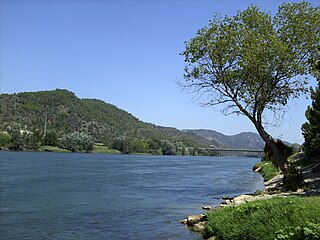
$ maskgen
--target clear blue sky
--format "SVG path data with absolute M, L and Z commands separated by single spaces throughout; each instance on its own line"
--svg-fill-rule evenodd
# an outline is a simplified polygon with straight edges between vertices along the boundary
M 233 16 L 237 10 L 243 10 L 251 4 L 255 4 L 266 10 L 274 12 L 283 1 L 225 0 L 114 0 L 23 0 L 0 0 L 0 87 L 1 93 L 9 93 L 55 89 L 59 88 L 71 90 L 80 98 L 95 98 L 103 100 L 129 112 L 143 121 L 165 126 L 175 127 L 179 129 L 212 129 L 227 134 L 234 134 L 245 131 L 256 131 L 247 118 L 234 115 L 225 117 L 218 110 L 200 107 L 198 102 L 193 102 L 193 95 L 182 91 L 175 82 L 182 79 L 184 64 L 183 57 L 178 54 L 184 50 L 184 42 L 195 36 L 196 31 L 207 24 L 215 12 Z M 290 103 L 289 113 L 277 128 L 268 127 L 274 137 L 280 137 L 287 141 L 302 143 L 301 125 L 305 120 L 304 113 L 310 102 L 303 97 Z M 313 6 L 319 2 L 312 0 Z M 313 78 L 312 85 L 316 84 Z

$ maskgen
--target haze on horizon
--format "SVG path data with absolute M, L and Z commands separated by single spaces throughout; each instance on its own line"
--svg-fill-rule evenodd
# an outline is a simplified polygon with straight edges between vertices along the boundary
M 81 98 L 98 98 L 131 113 L 144 122 L 181 129 L 211 129 L 230 135 L 242 132 L 256 132 L 251 123 L 244 117 L 235 115 L 225 116 L 218 109 L 200 107 L 193 94 L 182 91 L 175 82 L 182 79 L 184 67 L 183 57 L 179 55 L 184 49 L 184 42 L 192 38 L 200 28 L 207 25 L 215 12 L 225 15 L 233 15 L 239 10 L 245 9 L 251 4 L 258 5 L 264 10 L 274 12 L 281 3 L 294 1 L 273 1 L 253 0 L 239 1 L 205 0 L 199 1 L 179 0 L 175 1 L 127 0 L 90 1 L 86 0 L 62 1 L 0 0 L 0 93 L 11 93 L 57 89 L 55 88 L 68 89 Z M 306 121 L 304 113 L 311 101 L 302 96 L 299 100 L 290 101 L 288 113 L 277 127 L 270 125 L 269 130 L 273 136 L 291 142 L 302 143 L 301 125 Z M 311 85 L 315 85 L 315 79 L 310 79 Z M 317 6 L 317 0 L 312 0 L 312 4 Z

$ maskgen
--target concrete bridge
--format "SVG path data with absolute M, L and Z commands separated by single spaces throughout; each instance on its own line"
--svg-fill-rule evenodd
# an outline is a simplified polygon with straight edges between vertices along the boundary
M 220 156 L 222 155 L 231 156 L 253 156 L 258 157 L 260 158 L 264 156 L 264 152 L 263 149 L 243 149 L 225 148 L 218 148 L 208 147 L 206 148 L 198 148 L 199 150 L 203 150 L 213 152 Z M 193 150 L 195 148 L 191 147 L 187 149 L 189 150 Z

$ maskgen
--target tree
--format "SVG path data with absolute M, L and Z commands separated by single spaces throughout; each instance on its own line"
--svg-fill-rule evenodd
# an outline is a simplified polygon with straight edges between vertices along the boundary
M 320 72 L 320 60 L 319 60 L 314 63 L 315 74 L 318 79 L 318 85 L 315 89 L 315 90 L 311 88 L 311 93 L 312 105 L 308 107 L 307 111 L 306 112 L 306 117 L 308 121 L 302 125 L 302 130 L 305 140 L 304 144 L 303 145 L 303 149 L 306 154 L 311 157 L 314 156 L 320 156 L 320 76 L 319 78 Z
M 137 153 L 147 153 L 149 148 L 148 149 L 148 145 L 145 141 L 138 139 L 136 139 L 132 141 L 132 152 Z
M 43 139 L 43 143 L 44 145 L 57 146 L 58 142 L 58 138 L 56 132 L 52 131 L 49 132 L 48 131 Z
M 59 139 L 58 145 L 60 148 L 69 150 L 73 152 L 78 151 L 82 151 L 91 152 L 93 149 L 93 141 L 91 137 L 84 133 L 75 132 L 70 134 L 69 134 Z
M 186 62 L 183 86 L 197 93 L 200 98 L 206 97 L 205 106 L 223 105 L 223 114 L 240 114 L 245 116 L 251 121 L 262 138 L 272 151 L 274 163 L 285 173 L 287 160 L 275 140 L 266 130 L 265 126 L 271 113 L 280 118 L 285 110 L 286 105 L 290 99 L 297 98 L 307 91 L 306 82 L 310 67 L 309 59 L 317 53 L 316 47 L 319 43 L 320 29 L 319 7 L 314 7 L 305 1 L 300 3 L 286 3 L 280 6 L 274 17 L 269 13 L 260 10 L 255 6 L 251 6 L 232 17 L 221 17 L 216 15 L 209 25 L 199 30 L 196 36 L 186 43 L 185 51 L 180 54 L 184 56 Z
M 120 151 L 125 154 L 130 154 L 128 153 L 132 152 L 132 147 L 131 143 L 127 138 L 123 137 L 117 137 L 113 140 L 112 147 L 112 148 Z
M 8 143 L 8 148 L 12 150 L 18 151 L 27 150 L 36 150 L 40 147 L 41 143 L 41 135 L 40 131 L 36 129 L 32 132 L 27 129 L 27 126 L 23 127 L 18 123 L 13 123 L 12 126 L 8 126 L 8 132 L 10 135 L 10 140 Z
M 9 144 L 12 138 L 11 135 L 6 132 L 0 132 L 0 149 L 5 149 L 9 147 Z
M 165 155 L 176 155 L 176 149 L 175 145 L 168 140 L 161 140 L 160 142 L 162 150 L 162 154 Z

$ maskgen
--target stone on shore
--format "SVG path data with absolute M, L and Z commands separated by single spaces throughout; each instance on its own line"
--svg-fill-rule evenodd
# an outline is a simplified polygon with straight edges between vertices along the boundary
M 213 236 L 207 239 L 208 240 L 215 240 L 219 239 L 215 236 Z
M 193 226 L 198 223 L 201 222 L 205 221 L 206 220 L 206 216 L 203 214 L 199 214 L 201 215 L 192 215 L 187 218 L 187 225 L 189 226 Z
M 188 222 L 187 218 L 179 221 L 181 222 L 179 223 L 183 224 L 187 224 Z
M 207 210 L 208 211 L 212 209 L 212 208 L 213 207 L 209 206 L 206 205 L 202 207 L 203 210 Z
M 207 223 L 207 221 L 203 221 L 203 222 L 196 223 L 193 227 L 193 231 L 200 232 L 202 232 L 204 230 Z

